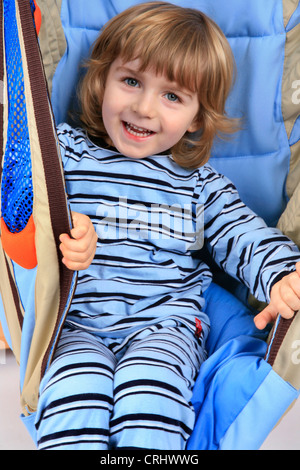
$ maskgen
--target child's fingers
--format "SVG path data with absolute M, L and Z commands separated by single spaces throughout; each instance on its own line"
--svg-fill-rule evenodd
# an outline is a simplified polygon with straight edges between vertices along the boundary
M 80 225 L 81 226 L 77 226 L 72 229 L 71 230 L 71 236 L 75 239 L 77 240 L 85 236 L 88 232 L 89 227 L 88 226 Z
M 296 271 L 299 277 L 300 275 L 300 262 L 297 262 L 295 266 L 296 266 Z
M 263 329 L 276 318 L 278 312 L 274 310 L 275 309 L 271 306 L 269 305 L 254 317 L 254 322 L 256 327 L 261 330 Z
M 272 292 L 271 297 L 273 301 L 280 302 L 278 306 L 278 310 L 283 316 L 287 315 L 287 318 L 291 316 L 292 312 L 296 311 L 300 309 L 300 278 L 297 272 L 293 272 L 285 277 L 278 285 L 274 284 L 274 294 L 272 297 L 273 291 Z
M 62 234 L 60 238 L 61 243 L 60 248 L 64 256 L 68 256 L 75 260 L 84 258 L 84 256 L 90 256 L 94 250 L 95 244 L 93 240 L 84 238 L 74 239 L 70 237 L 66 234 Z
M 71 229 L 71 238 L 69 235 L 65 234 L 60 235 L 60 241 L 66 245 L 70 249 L 76 251 L 83 251 L 87 249 L 91 242 L 95 242 L 95 232 L 93 228 L 92 224 L 88 225 L 80 225 L 75 227 Z
M 91 257 L 87 259 L 85 257 L 84 261 L 80 261 L 68 258 L 69 257 L 64 257 L 63 256 L 62 261 L 68 269 L 75 271 L 78 271 L 87 269 L 91 263 L 93 259 L 93 256 L 91 256 Z
M 268 323 L 273 322 L 279 313 L 283 318 L 288 319 L 292 318 L 296 311 L 300 309 L 300 279 L 297 273 L 293 272 L 274 285 L 271 292 L 271 300 L 268 306 L 259 313 L 254 319 L 255 324 L 258 329 L 262 329 L 266 327 Z
M 95 231 L 92 223 L 89 217 L 83 214 L 79 214 L 79 213 L 74 212 L 72 213 L 73 217 L 73 221 L 74 225 L 72 229 L 71 230 L 71 235 L 74 239 L 78 240 L 85 237 L 88 243 L 92 241 L 94 241 L 95 235 Z
M 75 250 L 73 247 L 73 243 L 75 240 L 70 239 L 68 240 L 63 237 L 62 236 L 62 240 L 66 240 L 66 243 L 61 243 L 60 248 L 63 257 L 62 261 L 69 269 L 78 271 L 79 270 L 84 270 L 89 266 L 93 259 L 95 251 L 92 247 L 88 250 L 82 250 L 78 248 L 78 245 L 75 245 Z M 68 247 L 71 246 L 71 248 Z
M 74 238 L 80 238 L 86 234 L 92 224 L 90 218 L 84 214 L 79 213 L 75 212 L 72 212 L 73 226 L 71 233 Z

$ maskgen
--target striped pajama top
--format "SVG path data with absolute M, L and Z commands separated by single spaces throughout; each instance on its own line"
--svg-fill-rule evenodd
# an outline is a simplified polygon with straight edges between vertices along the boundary
M 79 272 L 78 282 L 67 320 L 68 324 L 84 329 L 101 337 L 124 338 L 148 326 L 159 323 L 169 326 L 185 325 L 196 332 L 201 320 L 202 340 L 208 335 L 209 319 L 202 311 L 204 303 L 201 293 L 211 284 L 212 272 L 197 254 L 204 243 L 217 264 L 229 274 L 244 283 L 257 298 L 263 301 L 269 301 L 270 288 L 279 275 L 294 270 L 295 262 L 300 259 L 297 247 L 276 229 L 266 227 L 265 223 L 243 204 L 233 184 L 225 177 L 219 174 L 208 164 L 196 170 L 185 169 L 177 165 L 170 155 L 161 155 L 140 159 L 133 159 L 123 156 L 111 148 L 106 149 L 93 142 L 82 129 L 74 129 L 65 123 L 58 127 L 58 135 L 63 162 L 68 196 L 72 210 L 88 215 L 93 223 L 98 235 L 96 254 L 90 268 Z

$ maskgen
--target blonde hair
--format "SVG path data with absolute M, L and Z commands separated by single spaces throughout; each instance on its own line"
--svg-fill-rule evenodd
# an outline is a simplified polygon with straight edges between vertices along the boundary
M 122 12 L 107 23 L 95 43 L 88 65 L 87 72 L 82 81 L 80 92 L 82 124 L 92 136 L 107 138 L 107 134 L 102 119 L 102 104 L 106 81 L 110 66 L 114 60 L 120 57 L 124 62 L 139 59 L 142 72 L 151 66 L 159 74 L 165 74 L 170 81 L 176 81 L 178 85 L 197 93 L 199 102 L 199 111 L 196 118 L 199 125 L 199 131 L 194 133 L 187 132 L 183 137 L 171 150 L 174 160 L 183 167 L 195 168 L 204 164 L 209 158 L 213 141 L 216 135 L 223 136 L 236 131 L 236 121 L 227 117 L 225 111 L 225 102 L 231 88 L 235 64 L 231 49 L 222 31 L 211 19 L 198 10 L 176 6 L 165 2 L 149 2 L 134 6 Z

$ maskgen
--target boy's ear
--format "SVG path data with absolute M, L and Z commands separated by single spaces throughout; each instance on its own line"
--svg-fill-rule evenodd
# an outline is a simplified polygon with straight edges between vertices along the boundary
M 202 125 L 202 115 L 200 112 L 200 110 L 199 109 L 188 129 L 187 130 L 188 132 L 193 133 L 201 129 Z
M 196 123 L 192 123 L 190 127 L 186 130 L 191 133 L 192 133 L 196 132 L 199 128 L 200 127 L 198 123 L 198 122 Z
M 196 117 L 187 130 L 188 132 L 193 133 L 199 130 L 201 126 L 201 122 L 200 124 L 198 117 Z

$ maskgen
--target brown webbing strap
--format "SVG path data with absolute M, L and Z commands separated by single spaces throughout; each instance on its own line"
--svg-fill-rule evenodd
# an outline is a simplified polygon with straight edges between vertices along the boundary
M 16 311 L 20 327 L 21 330 L 23 326 L 23 313 L 20 306 L 20 300 L 17 288 L 15 282 L 15 281 L 11 273 L 8 263 L 9 262 L 5 259 L 7 274 L 12 294 Z
M 266 353 L 265 358 L 270 365 L 273 366 L 276 359 L 281 346 L 287 333 L 293 322 L 296 316 L 296 313 L 293 318 L 289 319 L 285 319 L 281 317 L 279 321 L 275 332 L 271 337 L 270 343 Z
M 46 80 L 43 67 L 31 10 L 29 1 L 18 0 L 20 18 L 24 41 L 24 45 L 27 61 L 30 84 L 40 146 L 41 150 L 48 196 L 51 222 L 59 260 L 61 259 L 61 254 L 59 248 L 59 234 L 70 232 L 70 222 L 66 202 L 66 196 L 60 161 L 59 162 L 56 136 L 53 127 L 54 119 L 51 111 Z M 61 295 L 57 323 L 58 326 L 69 296 L 70 288 L 73 278 L 73 272 L 68 270 L 61 262 L 59 263 L 60 275 L 60 291 Z

